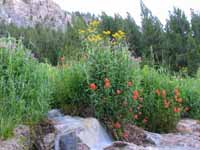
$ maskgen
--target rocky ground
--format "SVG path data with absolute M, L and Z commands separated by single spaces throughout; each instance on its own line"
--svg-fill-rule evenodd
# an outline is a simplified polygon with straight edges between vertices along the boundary
M 127 126 L 127 132 L 129 132 L 129 135 L 127 139 L 128 142 L 117 141 L 113 141 L 112 139 L 101 125 L 97 119 L 93 118 L 85 118 L 66 116 L 62 115 L 58 110 L 53 110 L 49 112 L 48 119 L 42 123 L 34 127 L 33 134 L 27 126 L 20 126 L 15 129 L 13 138 L 6 141 L 0 141 L 0 150 L 27 150 L 27 148 L 30 148 L 30 145 L 34 145 L 34 149 L 41 150 L 200 150 L 200 122 L 196 120 L 188 119 L 183 119 L 177 124 L 176 133 L 160 134 L 148 132 L 142 129 L 135 126 Z

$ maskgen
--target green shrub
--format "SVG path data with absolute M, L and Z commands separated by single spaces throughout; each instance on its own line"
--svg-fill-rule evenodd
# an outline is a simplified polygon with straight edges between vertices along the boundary
M 183 102 L 185 113 L 183 114 L 187 117 L 198 119 L 200 119 L 200 90 L 199 92 L 200 86 L 200 80 L 199 78 L 195 78 L 187 77 L 186 78 L 178 80 L 177 83 L 182 91 L 183 95 Z
M 144 67 L 141 73 L 142 73 L 142 80 L 141 85 L 144 90 L 143 94 L 144 100 L 143 102 L 142 113 L 144 117 L 148 118 L 148 122 L 144 127 L 151 131 L 156 132 L 168 132 L 171 130 L 175 129 L 176 124 L 179 119 L 180 119 L 180 115 L 183 108 L 182 107 L 182 95 L 183 97 L 182 89 L 180 90 L 176 85 L 176 84 L 168 73 L 164 71 L 159 72 L 152 68 L 150 68 L 146 66 L 144 66 Z
M 39 120 L 49 108 L 51 90 L 50 83 L 48 79 L 48 73 L 50 66 L 43 64 L 39 64 L 35 58 L 33 58 L 30 52 L 24 49 L 20 42 L 16 42 L 15 39 L 6 39 L 0 39 L 1 46 L 3 45 L 0 49 L 0 101 L 1 106 L 0 111 L 0 138 L 6 138 L 12 134 L 12 130 L 17 124 L 26 123 L 32 123 Z

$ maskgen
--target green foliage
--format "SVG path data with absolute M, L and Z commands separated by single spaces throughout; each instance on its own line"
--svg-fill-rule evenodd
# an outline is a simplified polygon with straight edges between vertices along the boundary
M 175 129 L 176 124 L 177 122 L 180 118 L 180 113 L 182 110 L 182 105 L 181 103 L 176 101 L 174 91 L 177 88 L 175 83 L 172 78 L 167 72 L 162 69 L 161 68 L 159 72 L 152 68 L 145 66 L 142 70 L 142 80 L 141 85 L 144 90 L 143 95 L 144 93 L 144 100 L 142 110 L 143 115 L 147 118 L 148 118 L 148 122 L 145 126 L 148 130 L 156 132 L 168 132 L 171 130 Z M 182 93 L 182 88 L 180 92 L 181 93 L 177 99 L 179 98 L 181 102 L 181 99 Z M 180 112 L 174 112 L 175 107 L 176 108 L 180 109 Z
M 31 123 L 39 120 L 49 108 L 50 100 L 51 88 L 50 83 L 48 79 L 48 72 L 50 67 L 45 64 L 39 64 L 33 57 L 29 51 L 25 50 L 23 46 L 21 45 L 20 41 L 16 42 L 15 39 L 10 39 L 4 38 L 6 39 L 0 39 L 0 43 L 4 46 L 0 49 L 0 101 L 1 106 L 0 111 L 0 137 L 6 138 L 12 134 L 12 130 L 17 124 L 22 123 Z

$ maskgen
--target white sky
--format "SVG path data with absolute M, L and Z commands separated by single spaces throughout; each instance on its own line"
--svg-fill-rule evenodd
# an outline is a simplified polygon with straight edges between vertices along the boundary
M 123 16 L 126 16 L 126 12 L 129 12 L 134 18 L 137 23 L 140 24 L 140 1 L 138 0 L 53 0 L 59 4 L 60 4 L 61 8 L 70 12 L 75 11 L 86 12 L 90 12 L 96 14 L 101 14 L 102 11 L 106 12 L 107 14 L 112 15 L 115 13 L 117 13 Z M 143 1 L 148 8 L 152 11 L 153 15 L 157 16 L 161 21 L 164 25 L 165 24 L 165 20 L 168 18 L 169 10 L 173 10 L 173 6 L 180 8 L 185 12 L 188 17 L 190 16 L 190 10 L 191 8 L 195 10 L 200 11 L 200 0 L 143 0 Z

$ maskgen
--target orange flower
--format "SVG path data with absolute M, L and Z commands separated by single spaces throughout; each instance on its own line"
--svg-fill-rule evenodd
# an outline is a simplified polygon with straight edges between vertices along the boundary
M 118 122 L 117 122 L 114 124 L 114 128 L 117 129 L 121 128 L 121 124 Z
M 187 112 L 191 109 L 189 107 L 185 107 L 184 111 Z
M 162 97 L 165 98 L 166 96 L 166 91 L 164 90 L 162 90 Z
M 143 122 L 145 125 L 148 121 L 149 120 L 145 117 L 143 120 Z
M 178 89 L 175 89 L 174 92 L 175 95 L 178 96 L 180 95 L 180 93 Z
M 95 83 L 91 83 L 89 87 L 90 87 L 91 90 L 96 90 L 97 88 L 96 84 Z
M 135 95 L 132 96 L 133 100 L 137 100 L 138 97 Z
M 130 81 L 129 80 L 127 84 L 129 87 L 132 86 L 132 82 Z
M 160 96 L 160 90 L 158 89 L 154 92 L 159 96 Z
M 110 88 L 111 84 L 110 86 L 110 82 L 105 82 L 104 87 L 105 88 Z
M 137 96 L 138 98 L 139 94 L 139 93 L 136 89 L 134 92 L 133 90 L 133 95 Z
M 128 136 L 128 132 L 124 132 L 123 134 L 123 138 L 127 140 L 129 135 Z
M 182 103 L 183 99 L 182 101 L 182 98 L 177 98 L 176 101 L 180 103 Z
M 178 113 L 182 110 L 178 107 L 174 107 L 173 111 L 176 113 Z
M 169 108 L 170 102 L 166 100 L 164 100 L 164 106 L 165 108 Z
M 105 78 L 104 81 L 104 83 L 109 82 L 110 82 L 108 78 Z
M 133 117 L 134 119 L 138 119 L 138 115 L 136 113 Z
M 122 91 L 118 89 L 117 91 L 116 89 L 116 92 L 118 95 L 122 93 Z

